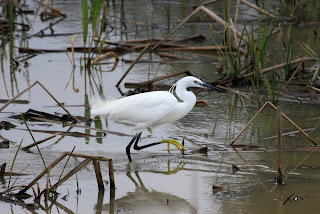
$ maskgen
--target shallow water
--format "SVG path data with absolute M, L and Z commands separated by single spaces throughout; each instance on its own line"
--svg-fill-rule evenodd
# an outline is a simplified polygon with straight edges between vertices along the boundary
M 73 127 L 70 132 L 79 132 L 97 136 L 98 137 L 83 137 L 59 136 L 38 146 L 47 164 L 51 163 L 63 152 L 72 150 L 76 145 L 75 152 L 112 158 L 114 164 L 116 188 L 114 192 L 108 188 L 104 191 L 98 191 L 93 165 L 90 164 L 58 188 L 57 200 L 47 212 L 56 213 L 220 213 L 310 213 L 319 208 L 320 191 L 318 181 L 320 177 L 319 156 L 317 152 L 290 151 L 289 148 L 309 147 L 313 144 L 300 134 L 292 134 L 283 138 L 283 164 L 285 175 L 285 185 L 277 186 L 274 179 L 277 174 L 277 139 L 264 139 L 276 135 L 276 113 L 268 108 L 236 143 L 259 147 L 255 149 L 244 148 L 233 149 L 228 145 L 252 117 L 259 108 L 247 100 L 242 104 L 238 96 L 230 93 L 224 94 L 207 91 L 197 92 L 198 100 L 207 100 L 211 106 L 207 107 L 196 107 L 184 118 L 174 123 L 162 126 L 152 132 L 143 132 L 141 144 L 147 144 L 171 137 L 181 142 L 184 137 L 187 151 L 185 155 L 173 149 L 169 155 L 165 144 L 137 152 L 132 150 L 133 163 L 128 163 L 125 148 L 131 138 L 132 133 L 130 128 L 98 117 L 88 126 L 126 133 L 130 136 L 121 136 L 110 134 L 104 136 L 98 131 Z M 38 79 L 74 115 L 88 116 L 89 109 L 83 105 L 96 96 L 100 86 L 106 99 L 113 99 L 121 97 L 121 92 L 127 92 L 124 82 L 139 82 L 186 69 L 208 81 L 221 77 L 216 68 L 218 55 L 196 55 L 189 53 L 183 54 L 193 58 L 196 62 L 170 64 L 148 63 L 137 63 L 118 90 L 115 85 L 131 64 L 121 61 L 113 72 L 99 72 L 93 77 L 98 86 L 93 83 L 92 89 L 85 71 L 81 70 L 80 61 L 84 54 L 76 53 L 77 65 L 74 71 L 66 53 L 40 54 L 27 60 L 29 67 L 20 66 L 18 71 L 11 73 L 7 45 L 0 87 L 0 98 L 9 99 Z M 0 163 L 6 162 L 8 171 L 20 142 L 23 138 L 23 147 L 33 142 L 24 124 L 8 117 L 26 111 L 30 108 L 51 113 L 65 113 L 38 85 L 18 99 L 28 100 L 29 104 L 12 104 L 0 113 L 1 120 L 9 121 L 18 127 L 8 131 L 0 130 L 0 135 L 11 141 L 10 148 L 0 150 Z M 146 16 L 151 24 L 153 14 L 155 26 L 149 34 L 155 37 L 164 37 L 167 33 L 167 16 L 160 13 L 167 3 L 156 3 L 152 6 L 148 1 L 130 2 L 125 1 L 126 22 L 133 20 L 145 23 Z M 309 134 L 316 142 L 320 141 L 318 124 L 320 112 L 320 106 L 285 102 L 280 102 L 284 113 L 294 121 L 303 129 L 316 128 Z M 33 147 L 30 152 L 20 151 L 12 171 L 28 174 L 17 178 L 15 185 L 25 185 L 44 169 L 38 150 Z M 68 17 L 53 28 L 56 33 L 66 33 L 81 32 L 81 1 L 55 1 L 54 6 L 61 8 Z M 146 26 L 129 24 L 127 29 L 123 29 L 119 23 L 121 3 L 117 2 L 115 7 L 117 18 L 113 18 L 114 12 L 110 9 L 110 22 L 117 28 L 106 36 L 113 41 L 148 37 Z M 60 37 L 31 37 L 28 42 L 31 48 L 61 49 L 71 46 L 71 35 Z M 271 44 L 274 51 L 269 54 L 268 59 L 271 63 L 281 63 L 285 56 L 281 47 L 279 37 L 273 35 Z M 191 11 L 188 5 L 184 7 L 178 2 L 173 2 L 170 6 L 172 23 L 177 23 Z M 0 209 L 5 213 L 46 212 L 45 208 L 31 209 L 0 201 Z M 207 24 L 189 24 L 176 35 L 181 37 L 187 35 L 201 33 L 209 37 Z M 66 131 L 70 128 L 50 123 L 28 122 L 31 130 L 43 130 Z M 297 27 L 297 37 L 301 38 L 306 37 L 306 43 L 319 47 L 319 39 L 310 39 L 310 36 L 298 36 L 298 32 L 306 33 L 320 28 L 305 27 L 305 31 Z M 33 28 L 30 34 L 35 33 L 48 25 L 34 16 L 28 16 Z M 65 160 L 51 171 L 51 183 L 57 181 L 63 168 Z M 81 159 L 71 158 L 65 171 L 69 171 L 78 164 Z M 205 146 L 209 147 L 207 154 L 193 154 L 192 151 Z M 109 180 L 107 164 L 101 163 L 104 180 Z M 139 53 L 129 53 L 120 57 L 124 59 L 134 60 Z M 295 131 L 294 127 L 283 121 L 284 132 Z M 50 135 L 33 131 L 36 140 L 42 139 Z M 212 8 L 219 16 L 224 5 L 218 4 Z M 1 190 L 5 190 L 8 184 L 9 176 L 1 181 Z M 96 70 L 106 71 L 112 69 L 112 64 L 99 67 Z M 161 60 L 158 56 L 144 55 L 145 60 Z M 80 33 L 74 46 L 83 46 L 82 37 Z M 44 177 L 39 184 L 42 191 L 45 186 L 46 181 Z M 212 186 L 223 187 L 220 192 L 213 191 Z M 162 82 L 173 84 L 179 77 Z M 241 170 L 233 172 L 232 165 L 238 166 Z M 77 182 L 82 193 L 76 194 Z M 19 47 L 19 37 L 13 43 Z M 136 8 L 143 9 L 136 15 Z M 19 52 L 15 49 L 14 55 L 19 56 Z M 219 32 L 221 26 L 214 25 Z M 33 203 L 32 197 L 26 202 Z M 159 8 L 152 13 L 154 7 Z M 211 43 L 208 39 L 204 44 Z

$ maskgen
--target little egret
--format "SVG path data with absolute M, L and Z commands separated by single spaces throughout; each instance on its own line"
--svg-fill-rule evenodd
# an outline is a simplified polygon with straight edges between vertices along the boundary
M 181 79 L 172 86 L 169 91 L 156 91 L 143 93 L 122 98 L 110 101 L 100 101 L 92 104 L 91 109 L 91 113 L 105 116 L 115 121 L 115 122 L 132 126 L 136 134 L 135 135 L 127 146 L 126 151 L 129 161 L 132 161 L 130 153 L 130 149 L 133 143 L 135 150 L 142 150 L 142 149 L 163 143 L 168 143 L 168 152 L 170 143 L 176 146 L 180 150 L 185 150 L 181 143 L 176 142 L 178 141 L 168 139 L 163 141 L 149 144 L 142 146 L 137 145 L 141 135 L 142 131 L 148 128 L 150 130 L 167 123 L 171 123 L 187 115 L 192 109 L 196 103 L 196 97 L 193 92 L 187 90 L 188 87 L 207 87 L 224 93 L 225 91 L 217 87 L 207 84 L 196 78 L 191 76 L 189 76 Z M 176 97 L 174 94 L 175 91 Z

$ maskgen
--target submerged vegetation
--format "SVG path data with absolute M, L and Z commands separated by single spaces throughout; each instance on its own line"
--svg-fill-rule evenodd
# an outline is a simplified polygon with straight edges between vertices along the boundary
M 106 183 L 111 187 L 107 211 L 115 214 L 115 182 L 112 158 L 117 158 L 119 172 L 125 172 L 139 192 L 148 197 L 154 194 L 166 198 L 166 206 L 169 207 L 171 197 L 145 188 L 136 168 L 140 167 L 123 164 L 123 160 L 110 151 L 111 158 L 75 153 L 76 147 L 68 149 L 63 146 L 63 153 L 48 161 L 41 148 L 47 142 L 60 136 L 52 145 L 59 144 L 65 137 L 82 139 L 88 147 L 93 140 L 99 145 L 106 144 L 103 139 L 110 136 L 129 137 L 128 131 L 109 131 L 109 120 L 99 116 L 91 118 L 89 106 L 92 99 L 108 99 L 114 96 L 113 91 L 125 96 L 152 90 L 168 89 L 172 86 L 170 78 L 180 78 L 183 74 L 196 76 L 229 92 L 224 102 L 229 103 L 224 109 L 225 115 L 221 116 L 212 109 L 221 107 L 220 101 L 214 101 L 214 107 L 201 99 L 196 105 L 208 107 L 204 119 L 210 120 L 211 130 L 203 134 L 200 128 L 176 137 L 191 144 L 191 152 L 176 159 L 178 166 L 175 170 L 170 170 L 170 161 L 166 162 L 168 170 L 157 169 L 158 165 L 145 171 L 163 175 L 171 175 L 182 171 L 217 172 L 223 174 L 232 167 L 234 174 L 241 170 L 247 177 L 254 170 L 275 176 L 274 172 L 278 170 L 277 184 L 281 184 L 314 152 L 318 152 L 319 128 L 319 116 L 310 113 L 313 127 L 302 128 L 281 112 L 286 110 L 278 106 L 284 103 L 289 106 L 297 103 L 320 105 L 320 63 L 319 44 L 320 2 L 312 0 L 288 1 L 256 1 L 252 3 L 245 0 L 205 1 L 153 1 L 142 6 L 139 0 L 136 4 L 123 0 L 82 0 L 66 6 L 58 2 L 8 0 L 1 2 L 0 26 L 1 50 L 1 69 L 0 100 L 0 113 L 6 116 L 0 124 L 0 146 L 6 144 L 15 147 L 11 162 L 1 163 L 0 177 L 5 184 L 0 193 L 0 201 L 16 203 L 28 210 L 27 200 L 32 201 L 32 211 L 39 209 L 52 213 L 52 206 L 47 206 L 50 200 L 59 210 L 61 206 L 56 201 L 59 194 L 57 188 L 76 173 L 77 195 L 81 195 L 81 186 L 78 182 L 78 173 L 92 161 L 94 174 L 99 189 L 104 191 Z M 269 147 L 278 147 L 277 155 L 260 155 L 273 161 L 268 172 L 250 168 L 251 164 L 261 165 L 253 157 L 243 158 L 238 151 L 268 151 Z M 40 171 L 31 172 L 17 167 L 17 162 L 21 153 L 30 150 L 34 146 L 37 150 Z M 294 157 L 295 164 L 290 171 L 287 162 L 281 161 L 284 147 L 308 153 L 301 159 Z M 294 135 L 300 133 L 308 139 L 293 145 L 279 140 L 268 145 L 261 144 L 270 139 Z M 216 149 L 229 152 L 240 158 L 241 167 L 237 166 L 233 157 L 211 160 L 207 153 Z M 44 73 L 47 67 L 55 67 L 61 60 L 64 64 L 52 74 L 33 73 L 38 60 L 45 65 L 41 67 Z M 31 99 L 43 99 L 47 102 L 55 101 L 55 106 L 61 108 L 65 113 L 48 110 L 49 104 L 33 104 Z M 223 170 L 185 167 L 194 160 L 208 166 L 218 164 Z M 5 133 L 17 132 L 25 134 L 14 142 L 2 137 L 2 128 Z M 213 194 L 235 195 L 240 193 L 212 185 Z M 31 95 L 30 89 L 37 84 L 50 96 L 48 100 L 41 95 Z M 253 122 L 267 106 L 271 106 L 278 113 L 268 112 L 262 122 Z M 285 118 L 297 131 L 282 131 L 281 118 Z M 19 182 L 19 177 L 28 176 L 28 172 L 37 177 L 30 182 Z M 244 122 L 240 121 L 241 109 L 250 106 Z M 241 136 L 249 145 L 231 145 Z M 110 184 L 101 180 L 105 171 L 109 172 Z M 53 79 L 66 71 L 71 71 L 68 79 L 65 72 L 60 80 Z M 108 168 L 100 168 L 99 161 L 108 162 Z M 96 209 L 100 211 L 104 208 L 103 197 Z M 216 147 L 212 142 L 216 138 L 224 142 Z M 275 137 L 265 138 L 273 131 L 279 132 Z M 55 97 L 56 93 L 64 95 L 61 102 Z M 132 177 L 130 171 L 135 171 L 138 183 Z M 186 127 L 193 125 L 194 121 L 185 121 Z M 313 142 L 313 147 L 305 147 L 306 142 Z M 269 188 L 262 184 L 271 193 L 276 187 Z M 5 170 L 7 164 L 11 166 L 9 173 Z M 53 167 L 60 164 L 59 173 Z M 30 109 L 32 104 L 41 109 Z M 33 196 L 23 194 L 32 191 Z M 66 163 L 60 162 L 68 156 Z M 45 182 L 39 180 L 46 175 Z M 51 134 L 43 138 L 41 134 Z M 126 197 L 116 199 L 126 201 Z M 153 162 L 146 158 L 145 163 Z M 45 200 L 41 203 L 42 194 Z M 30 108 L 27 112 L 23 107 Z M 20 104 L 9 109 L 14 104 Z M 224 126 L 219 125 L 223 120 Z

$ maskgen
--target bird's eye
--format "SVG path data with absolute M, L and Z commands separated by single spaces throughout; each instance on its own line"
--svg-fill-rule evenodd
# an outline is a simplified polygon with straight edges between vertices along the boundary
M 195 84 L 199 84 L 198 83 L 195 79 L 194 82 Z

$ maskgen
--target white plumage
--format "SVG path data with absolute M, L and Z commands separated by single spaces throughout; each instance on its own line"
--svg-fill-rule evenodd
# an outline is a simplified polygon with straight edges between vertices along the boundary
M 96 114 L 103 115 L 113 120 L 118 123 L 129 125 L 134 127 L 135 131 L 139 134 L 145 129 L 148 128 L 152 129 L 156 127 L 164 124 L 173 122 L 187 115 L 193 108 L 196 102 L 196 97 L 193 92 L 187 90 L 188 87 L 208 87 L 219 91 L 223 91 L 216 87 L 209 85 L 194 77 L 189 76 L 181 79 L 168 91 L 157 91 L 138 94 L 110 101 L 99 101 L 93 104 L 91 108 L 91 113 Z M 133 140 L 138 141 L 140 136 L 136 135 Z M 127 153 L 130 161 L 130 154 L 127 147 Z M 175 87 L 176 96 L 173 93 Z M 131 146 L 133 142 L 132 142 L 127 146 Z M 179 100 L 175 97 L 179 98 Z

